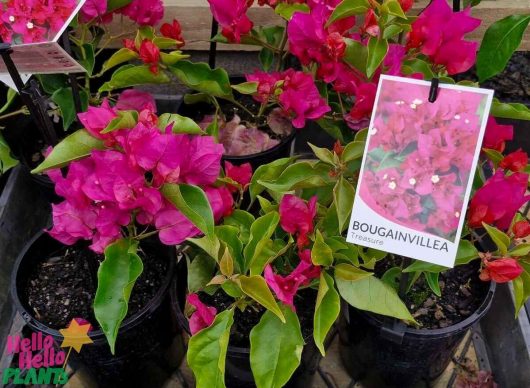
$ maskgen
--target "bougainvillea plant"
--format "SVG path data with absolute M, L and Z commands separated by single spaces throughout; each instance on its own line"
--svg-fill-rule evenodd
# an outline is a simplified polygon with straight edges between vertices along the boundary
M 371 300 L 362 300 L 354 304 L 360 308 L 412 322 L 414 321 L 394 289 L 372 275 L 372 262 L 386 253 L 362 249 L 346 242 L 341 232 L 346 226 L 347 212 L 337 216 L 334 207 L 329 211 L 330 195 L 336 197 L 344 212 L 353 199 L 353 186 L 342 177 L 342 172 L 331 177 L 332 168 L 321 161 L 295 163 L 293 158 L 284 158 L 259 167 L 249 180 L 246 174 L 232 174 L 228 168 L 226 179 L 239 182 L 241 188 L 247 188 L 252 202 L 259 202 L 260 211 L 256 216 L 245 210 L 237 209 L 214 228 L 214 235 L 187 239 L 191 244 L 184 248 L 189 258 L 187 308 L 191 337 L 187 353 L 188 363 L 195 375 L 198 387 L 211 386 L 213 380 L 220 386 L 224 385 L 224 368 L 229 336 L 233 335 L 250 345 L 250 365 L 257 386 L 284 386 L 299 365 L 304 344 L 313 340 L 321 353 L 325 353 L 324 342 L 328 332 L 337 318 L 340 310 L 340 298 L 336 285 L 343 296 L 353 294 L 363 288 L 369 291 Z M 354 168 L 360 156 L 353 150 L 357 145 L 347 146 L 341 156 L 333 154 L 346 165 Z M 259 321 L 245 333 L 240 332 L 241 322 L 249 322 L 241 316 L 256 314 Z M 330 192 L 313 191 L 317 181 Z M 225 300 L 223 306 L 215 305 L 215 300 Z M 307 319 L 308 313 L 313 315 L 312 321 Z M 318 153 L 324 150 L 315 148 Z
M 34 170 L 35 173 L 45 171 L 55 184 L 56 193 L 65 200 L 53 206 L 53 226 L 49 234 L 68 246 L 80 240 L 88 240 L 92 250 L 105 256 L 98 272 L 98 287 L 94 304 L 95 315 L 108 340 L 113 353 L 119 327 L 126 314 L 130 288 L 143 271 L 141 258 L 137 254 L 139 241 L 156 234 L 162 243 L 169 245 L 180 244 L 186 239 L 211 230 L 214 222 L 231 213 L 235 201 L 227 184 L 217 182 L 221 172 L 221 158 L 224 148 L 210 136 L 206 136 L 194 122 L 177 115 L 165 114 L 157 117 L 154 101 L 150 95 L 141 92 L 127 91 L 121 94 L 115 107 L 105 100 L 100 108 L 92 108 L 78 116 L 85 128 L 67 137 L 50 151 L 44 162 Z M 211 226 L 196 221 L 196 207 L 212 208 Z M 59 168 L 69 166 L 65 176 Z

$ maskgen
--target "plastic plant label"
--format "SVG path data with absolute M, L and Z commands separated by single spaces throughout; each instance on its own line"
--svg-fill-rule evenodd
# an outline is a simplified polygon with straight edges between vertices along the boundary
M 0 34 L 4 43 L 10 43 L 13 51 L 11 57 L 18 70 L 23 76 L 25 82 L 31 74 L 71 73 L 85 72 L 84 68 L 71 57 L 57 42 L 70 23 L 87 0 L 58 0 L 53 2 L 52 6 L 43 2 L 35 2 L 30 5 L 27 1 L 14 1 L 0 2 Z M 12 81 L 4 62 L 0 60 L 0 80 L 12 85 Z
M 492 90 L 453 85 L 439 84 L 437 100 L 432 103 L 428 101 L 431 82 L 383 75 L 380 79 L 348 232 L 347 240 L 352 243 L 448 267 L 453 267 L 465 218 L 465 213 L 493 96 Z

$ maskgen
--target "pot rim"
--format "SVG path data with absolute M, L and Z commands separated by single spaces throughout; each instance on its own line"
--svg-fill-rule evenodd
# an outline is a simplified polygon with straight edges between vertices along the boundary
M 58 330 L 53 329 L 39 321 L 26 309 L 19 296 L 17 284 L 19 269 L 29 250 L 38 239 L 45 237 L 53 238 L 47 234 L 47 230 L 42 230 L 34 235 L 24 246 L 16 259 L 11 276 L 11 284 L 10 286 L 11 296 L 16 308 L 20 313 L 26 323 L 33 328 L 41 331 L 56 338 L 62 336 Z M 148 315 L 160 305 L 168 288 L 169 288 L 173 279 L 175 264 L 174 256 L 170 254 L 169 265 L 166 276 L 160 288 L 144 307 L 130 317 L 124 320 L 119 328 L 122 332 L 130 330 L 139 325 L 144 317 Z M 106 341 L 106 337 L 100 327 L 89 332 L 89 336 L 95 342 L 102 341 Z
M 457 332 L 466 330 L 475 323 L 477 322 L 486 314 L 490 307 L 492 302 L 496 287 L 496 283 L 491 280 L 489 288 L 480 306 L 468 317 L 462 321 L 444 328 L 432 329 L 420 329 L 412 328 L 407 326 L 398 331 L 386 324 L 385 319 L 396 321 L 395 319 L 366 311 L 357 309 L 358 312 L 366 318 L 369 323 L 375 326 L 385 327 L 385 330 L 393 333 L 403 333 L 408 336 L 415 337 L 428 337 L 441 338 L 450 336 Z M 348 304 L 349 308 L 354 308 L 354 307 Z

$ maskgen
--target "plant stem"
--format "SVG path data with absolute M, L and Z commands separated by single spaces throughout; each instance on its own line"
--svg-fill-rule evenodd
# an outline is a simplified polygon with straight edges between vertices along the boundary
M 22 107 L 22 108 L 16 111 L 8 113 L 4 115 L 0 116 L 0 120 L 3 120 L 11 117 L 16 116 L 20 114 L 28 115 L 30 114 L 28 108 L 25 106 Z
M 252 116 L 250 117 L 255 117 L 254 113 L 249 110 L 243 105 L 234 99 L 228 99 L 228 101 L 229 101 L 235 105 L 242 109 L 246 112 Z
M 287 43 L 288 39 L 287 30 L 287 21 L 284 28 L 284 31 L 280 45 L 278 55 L 277 63 L 276 67 L 276 71 L 280 71 L 282 69 L 284 54 L 285 47 Z

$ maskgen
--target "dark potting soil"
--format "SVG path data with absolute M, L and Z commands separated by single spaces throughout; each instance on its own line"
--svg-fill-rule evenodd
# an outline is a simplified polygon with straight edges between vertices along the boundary
M 422 329 L 433 329 L 444 328 L 458 323 L 464 320 L 474 313 L 481 305 L 489 289 L 489 282 L 484 282 L 479 279 L 478 260 L 468 264 L 456 267 L 441 273 L 439 277 L 441 296 L 439 297 L 433 293 L 423 275 L 419 278 L 407 294 L 404 301 L 407 307 Z M 380 277 L 389 267 L 400 264 L 390 263 L 390 260 L 384 260 L 376 265 L 375 271 Z
M 234 323 L 232 327 L 229 343 L 230 346 L 243 347 L 250 347 L 249 337 L 251 329 L 260 322 L 261 317 L 265 312 L 265 308 L 260 305 L 254 305 L 251 307 L 247 307 L 243 313 L 239 308 L 235 308 L 234 319 Z M 311 288 L 307 288 L 299 291 L 294 300 L 297 315 L 300 322 L 303 337 L 307 338 L 311 336 L 313 328 L 313 320 L 317 291 Z M 210 306 L 214 306 L 218 312 L 226 310 L 233 304 L 234 300 L 223 291 L 219 290 L 213 296 L 205 293 L 200 293 L 199 296 L 202 302 Z
M 54 329 L 60 329 L 66 327 L 73 318 L 82 318 L 90 322 L 95 328 L 99 326 L 95 318 L 92 306 L 97 286 L 97 278 L 92 279 L 88 263 L 92 259 L 96 266 L 105 258 L 88 250 L 75 247 L 70 247 L 63 251 L 59 252 L 42 260 L 30 274 L 26 287 L 23 291 L 30 309 L 35 317 L 42 323 Z M 155 295 L 160 288 L 167 273 L 168 265 L 167 261 L 158 259 L 157 255 L 148 255 L 143 252 L 138 252 L 144 264 L 144 270 L 134 286 L 129 303 L 127 318 L 133 315 L 144 307 Z

